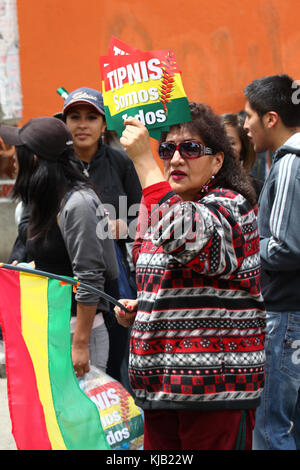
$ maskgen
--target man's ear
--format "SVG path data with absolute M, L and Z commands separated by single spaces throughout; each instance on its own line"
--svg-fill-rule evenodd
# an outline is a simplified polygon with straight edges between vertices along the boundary
M 274 128 L 274 126 L 276 126 L 280 119 L 280 118 L 277 112 L 273 111 L 268 111 L 263 117 L 264 126 L 269 129 Z

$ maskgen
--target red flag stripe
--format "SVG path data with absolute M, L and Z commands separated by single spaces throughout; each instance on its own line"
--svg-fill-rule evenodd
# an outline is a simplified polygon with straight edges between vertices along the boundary
M 21 315 L 20 304 L 20 287 L 19 272 L 13 271 L 7 273 L 4 269 L 1 276 L 0 291 L 0 321 L 5 343 L 6 356 L 6 367 L 8 391 L 8 395 L 10 406 L 10 412 L 12 424 L 12 432 L 20 450 L 24 449 L 39 450 L 51 450 L 51 445 L 48 436 L 43 409 L 39 397 L 33 365 L 22 335 Z M 10 298 L 10 303 L 3 304 L 4 298 Z M 24 432 L 28 427 L 28 422 L 30 422 L 30 433 Z M 19 295 L 15 296 L 16 288 L 18 289 Z M 22 357 L 22 363 L 16 358 Z

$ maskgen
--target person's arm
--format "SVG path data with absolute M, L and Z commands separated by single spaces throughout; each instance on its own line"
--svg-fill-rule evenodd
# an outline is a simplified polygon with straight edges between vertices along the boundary
M 113 220 L 110 219 L 109 222 L 112 235 L 115 240 L 123 239 L 127 238 L 128 232 L 128 227 L 127 222 L 121 219 L 117 219 Z
M 110 247 L 109 242 L 113 245 L 107 219 L 104 212 L 104 208 L 95 194 L 84 191 L 76 191 L 71 196 L 63 208 L 59 217 L 59 225 L 72 265 L 74 276 L 99 290 L 103 291 L 106 273 L 108 268 L 105 259 L 105 250 Z M 75 331 L 72 344 L 72 355 L 75 372 L 79 377 L 89 370 L 89 353 L 88 342 L 95 315 L 100 299 L 100 294 L 92 293 L 78 285 L 75 297 L 77 304 L 77 315 Z M 110 257 L 110 266 L 116 268 L 116 277 L 118 272 L 115 255 L 114 247 Z
M 114 309 L 115 314 L 117 320 L 120 325 L 126 328 L 131 327 L 134 322 L 136 315 L 138 306 L 138 302 L 137 300 L 127 299 L 120 299 L 119 302 L 125 306 L 130 312 L 126 312 L 119 307 L 117 305 Z
M 75 372 L 76 376 L 81 377 L 90 370 L 89 365 L 89 339 L 94 319 L 96 313 L 97 305 L 85 305 L 77 302 L 76 317 L 76 324 L 73 338 L 72 343 L 72 359 Z
M 27 258 L 27 256 L 26 247 L 22 241 L 19 236 L 18 236 L 15 241 L 7 263 L 10 264 L 16 265 L 21 262 L 25 262 Z
M 299 269 L 300 263 L 300 247 L 299 243 L 300 223 L 299 213 L 300 201 L 300 158 L 291 154 L 281 158 L 276 167 L 276 182 L 274 194 L 274 200 L 270 216 L 269 226 L 271 235 L 270 237 L 261 237 L 260 244 L 260 252 L 262 265 L 265 270 L 274 271 L 289 271 L 295 269 Z M 261 217 L 265 217 L 262 212 Z
M 169 187 L 169 192 L 159 201 L 151 212 L 151 234 L 152 242 L 158 247 L 162 247 L 164 252 L 170 255 L 180 263 L 194 270 L 210 276 L 230 277 L 241 265 L 245 256 L 245 240 L 242 227 L 242 213 L 247 214 L 248 222 L 256 226 L 256 216 L 249 203 L 242 196 L 237 195 L 231 199 L 224 197 L 211 197 L 209 203 L 202 200 L 198 202 L 184 201 Z M 152 203 L 160 185 L 151 185 L 144 190 L 146 205 L 149 198 Z
M 120 141 L 135 167 L 142 189 L 156 183 L 165 181 L 160 169 L 153 156 L 149 138 L 149 134 L 146 128 L 138 119 L 133 118 L 129 118 L 124 122 L 125 128 Z

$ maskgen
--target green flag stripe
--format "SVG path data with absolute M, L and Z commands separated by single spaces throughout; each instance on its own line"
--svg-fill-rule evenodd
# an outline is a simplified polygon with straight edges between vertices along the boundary
M 54 407 L 56 414 L 58 424 L 67 449 L 72 450 L 110 450 L 101 423 L 97 407 L 84 393 L 80 388 L 76 379 L 73 367 L 71 353 L 70 320 L 71 300 L 72 286 L 68 285 L 61 286 L 58 280 L 53 279 L 49 279 L 48 286 L 48 341 L 49 371 Z
M 187 122 L 191 120 L 189 105 L 186 97 L 174 99 L 167 104 L 168 113 L 165 121 L 161 122 L 157 112 L 162 112 L 163 110 L 162 103 L 153 103 L 144 105 L 140 105 L 129 109 L 126 109 L 113 116 L 110 113 L 108 106 L 105 106 L 105 113 L 107 125 L 107 128 L 111 130 L 115 130 L 120 137 L 124 129 L 123 119 L 122 116 L 126 114 L 133 117 L 137 115 L 142 116 L 145 122 L 146 127 L 150 130 L 159 129 L 163 130 L 167 127 L 183 122 Z

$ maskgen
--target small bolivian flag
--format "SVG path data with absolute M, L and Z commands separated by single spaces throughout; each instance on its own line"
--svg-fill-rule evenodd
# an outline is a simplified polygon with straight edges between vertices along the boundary
M 62 285 L 59 281 L 38 275 L 15 271 L 2 268 L 0 272 L 0 322 L 4 337 L 9 408 L 12 424 L 12 431 L 18 450 L 110 450 L 101 423 L 98 408 L 79 387 L 73 368 L 71 353 L 70 320 L 72 286 L 67 284 Z

